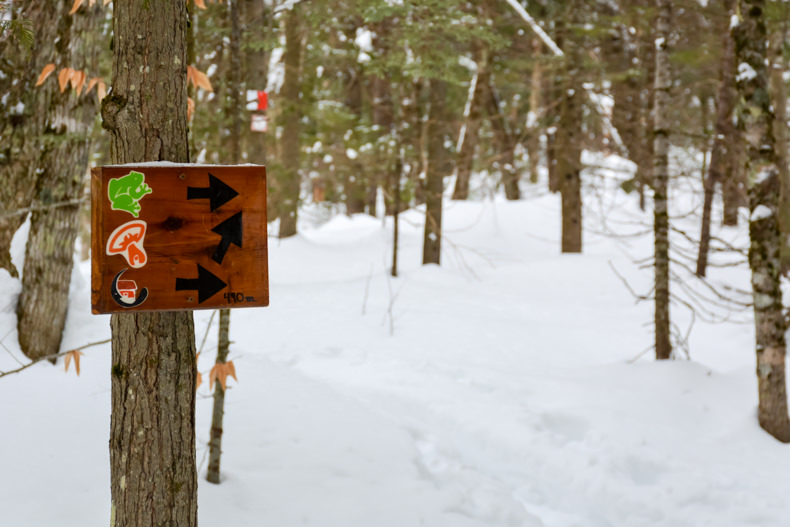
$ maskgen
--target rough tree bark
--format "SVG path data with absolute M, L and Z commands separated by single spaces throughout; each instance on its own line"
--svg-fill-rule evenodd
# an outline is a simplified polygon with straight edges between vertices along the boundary
M 733 122 L 733 110 L 736 102 L 735 75 L 735 44 L 728 30 L 729 16 L 723 21 L 728 25 L 720 27 L 722 36 L 722 54 L 720 66 L 720 83 L 717 98 L 717 113 L 715 127 L 715 134 L 707 176 L 704 183 L 704 192 L 703 209 L 700 241 L 696 272 L 697 276 L 704 277 L 706 273 L 710 241 L 710 230 L 713 200 L 717 183 L 732 175 L 733 167 L 728 161 L 733 159 L 730 150 L 740 139 L 736 128 Z M 734 14 L 736 0 L 724 0 L 724 12 L 729 15 Z
M 784 76 L 786 70 L 784 56 L 784 45 L 787 29 L 783 27 L 776 30 L 772 33 L 770 40 L 770 77 L 769 81 L 771 96 L 774 103 L 775 117 L 773 126 L 776 146 L 776 160 L 781 182 L 780 188 L 779 217 L 780 230 L 783 234 L 781 251 L 782 273 L 787 274 L 790 269 L 790 240 L 788 236 L 790 232 L 790 170 L 788 166 L 787 144 L 787 91 Z M 787 26 L 787 20 L 782 25 Z
M 34 87 L 38 76 L 46 64 L 65 51 L 59 41 L 58 34 L 73 21 L 66 15 L 69 9 L 68 0 L 24 0 L 12 3 L 16 16 L 30 21 L 35 30 L 35 39 L 32 49 L 28 50 L 16 39 L 0 39 L 0 137 L 0 242 L 0 266 L 16 277 L 18 273 L 11 261 L 9 249 L 14 234 L 24 221 L 36 190 L 36 171 L 41 155 L 41 142 L 51 117 L 50 109 L 58 104 L 52 100 L 59 97 L 58 82 L 52 78 L 39 87 Z
M 197 524 L 197 482 L 195 452 L 195 404 L 196 372 L 193 313 L 187 311 L 122 314 L 112 315 L 112 402 L 110 444 L 112 512 L 111 523 L 114 527 L 191 527 Z M 189 162 L 187 122 L 186 55 L 185 43 L 187 16 L 185 2 L 116 0 L 113 11 L 114 49 L 112 90 L 102 102 L 103 126 L 109 131 L 112 162 L 116 164 L 166 160 L 176 162 Z
M 299 138 L 300 130 L 301 108 L 299 97 L 301 68 L 301 52 L 302 42 L 300 26 L 300 5 L 296 2 L 285 16 L 285 50 L 284 54 L 285 74 L 281 92 L 283 101 L 282 118 L 281 156 L 283 168 L 279 181 L 279 187 L 281 200 L 279 234 L 281 238 L 296 235 L 297 213 L 300 189 L 300 145 Z
M 669 235 L 668 186 L 669 121 L 668 117 L 670 92 L 672 81 L 669 59 L 670 22 L 672 6 L 671 0 L 657 0 L 657 14 L 655 52 L 654 121 L 653 125 L 654 155 L 653 183 L 654 189 L 654 257 L 655 279 L 655 309 L 654 313 L 655 333 L 655 353 L 658 360 L 669 359 L 671 355 L 669 304 L 670 299 L 669 284 Z
M 769 92 L 769 74 L 766 64 L 767 53 L 766 49 L 765 0 L 740 0 L 740 22 L 732 29 L 738 66 L 736 80 L 740 101 L 737 111 L 746 142 L 749 184 L 750 236 L 749 262 L 752 273 L 752 283 L 755 325 L 758 389 L 759 398 L 758 417 L 760 426 L 781 442 L 790 442 L 790 421 L 787 402 L 785 362 L 786 347 L 785 336 L 787 325 L 783 312 L 780 282 L 781 273 L 779 211 L 780 176 L 777 166 L 776 146 L 773 128 L 774 115 Z
M 48 117 L 47 125 L 38 139 L 41 158 L 34 162 L 37 166 L 31 223 L 22 278 L 22 290 L 17 307 L 17 324 L 19 345 L 27 357 L 34 359 L 58 353 L 68 310 L 68 294 L 74 255 L 74 244 L 79 228 L 79 211 L 91 142 L 91 133 L 97 109 L 96 92 L 78 94 L 71 89 L 48 96 L 49 107 L 42 109 Z M 93 33 L 102 10 L 99 6 L 85 7 L 73 15 L 68 15 L 63 2 L 61 14 L 57 17 L 58 37 L 54 55 L 48 59 L 60 67 L 68 66 L 85 72 L 89 75 L 97 75 L 97 47 L 83 37 Z M 52 87 L 58 84 L 53 77 L 47 81 Z

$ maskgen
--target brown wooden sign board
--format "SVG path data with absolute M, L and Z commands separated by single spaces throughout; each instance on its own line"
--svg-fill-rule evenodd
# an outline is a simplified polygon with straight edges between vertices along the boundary
M 107 313 L 185 310 L 267 306 L 269 301 L 265 167 L 253 165 L 227 166 L 159 163 L 94 167 L 91 182 L 92 218 L 92 310 L 94 314 Z

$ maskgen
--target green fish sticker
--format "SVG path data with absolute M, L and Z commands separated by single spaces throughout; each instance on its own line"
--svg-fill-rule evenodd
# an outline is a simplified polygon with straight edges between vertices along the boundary
M 108 189 L 108 197 L 112 204 L 112 210 L 123 210 L 131 214 L 136 218 L 139 217 L 139 212 L 141 208 L 139 201 L 147 194 L 152 193 L 152 189 L 145 183 L 144 174 L 136 171 L 132 171 L 125 176 L 114 179 L 110 179 Z

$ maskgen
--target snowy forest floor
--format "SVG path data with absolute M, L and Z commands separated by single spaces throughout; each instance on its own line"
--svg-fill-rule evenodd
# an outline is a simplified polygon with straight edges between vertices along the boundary
M 402 215 L 399 278 L 390 278 L 392 219 L 336 216 L 312 204 L 302 211 L 301 234 L 286 240 L 270 239 L 270 308 L 232 310 L 230 355 L 239 375 L 227 393 L 221 486 L 204 481 L 212 400 L 206 381 L 198 390 L 199 523 L 204 526 L 440 527 L 771 526 L 788 525 L 790 450 L 757 427 L 752 317 L 749 309 L 728 304 L 678 265 L 672 317 L 684 338 L 692 316 L 683 304 L 703 295 L 717 302 L 701 306 L 684 350 L 678 346 L 679 360 L 657 363 L 652 359 L 651 301 L 638 302 L 614 270 L 639 294 L 650 292 L 653 213 L 638 211 L 635 196 L 618 192 L 616 172 L 598 170 L 586 175 L 584 255 L 559 255 L 559 197 L 522 183 L 527 196 L 517 203 L 495 198 L 445 203 L 443 266 L 420 266 L 423 216 L 417 209 Z M 0 380 L 0 524 L 4 526 L 107 526 L 110 512 L 109 476 L 110 344 L 84 350 L 81 377 L 45 363 Z M 109 317 L 90 315 L 90 262 L 81 262 L 74 269 L 63 351 L 110 337 Z M 20 283 L 0 270 L 0 371 L 18 367 L 14 306 Z M 709 283 L 731 296 L 750 289 L 744 254 L 716 252 L 713 262 L 742 262 L 740 266 L 711 268 Z M 700 195 L 688 191 L 693 185 L 681 179 L 674 181 L 674 226 L 697 236 Z M 216 349 L 216 317 L 198 365 L 206 380 Z M 713 233 L 745 251 L 746 227 L 723 229 L 716 224 Z M 695 249 L 678 231 L 673 236 L 678 262 Z M 195 312 L 198 347 L 212 313 Z M 17 261 L 23 252 L 23 231 L 13 246 Z

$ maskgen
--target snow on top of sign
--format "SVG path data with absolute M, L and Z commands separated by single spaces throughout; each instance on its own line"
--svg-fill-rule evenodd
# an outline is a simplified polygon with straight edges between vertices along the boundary
M 224 168 L 229 167 L 258 166 L 265 166 L 251 163 L 228 165 L 189 163 L 179 163 L 167 161 L 150 161 L 148 162 L 143 162 L 120 164 L 105 165 L 104 168 L 131 167 L 207 167 L 205 168 L 222 167 Z

